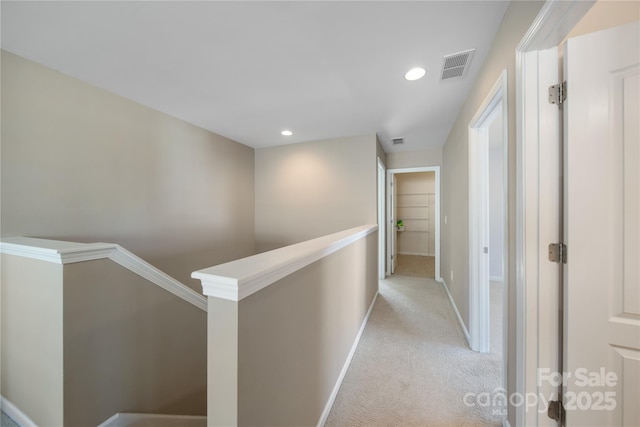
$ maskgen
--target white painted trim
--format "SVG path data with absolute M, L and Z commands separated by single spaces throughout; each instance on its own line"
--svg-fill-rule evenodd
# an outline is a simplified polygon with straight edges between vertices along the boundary
M 4 412 L 14 421 L 21 427 L 37 427 L 35 423 L 25 414 L 16 406 L 6 398 L 0 395 L 0 409 Z
M 207 311 L 207 303 L 206 298 L 187 286 L 131 253 L 120 246 L 116 245 L 109 255 L 109 258 L 123 267 L 135 273 L 171 293 L 190 303 L 204 311 Z
M 391 180 L 391 175 L 406 173 L 435 172 L 435 255 L 435 280 L 441 279 L 440 263 L 441 241 L 441 187 L 440 166 L 430 166 L 428 167 L 398 168 L 399 169 L 387 169 L 387 196 L 388 218 L 393 217 L 389 211 L 392 202 L 391 199 L 393 196 L 393 190 L 388 187 Z M 389 226 L 389 236 L 387 242 L 387 256 L 389 264 L 391 251 L 390 246 L 392 244 L 390 235 L 392 228 Z M 386 274 L 391 274 L 390 265 Z
M 206 424 L 207 416 L 201 416 L 177 415 L 153 414 L 132 413 L 117 413 L 99 425 L 97 427 L 126 427 L 136 425 L 141 421 L 158 420 L 167 420 L 176 421 L 176 425 L 180 425 L 179 421 L 185 421 L 189 420 L 194 421 L 202 421 L 204 427 Z
M 191 277 L 201 280 L 204 295 L 235 301 L 238 301 L 303 268 L 320 259 L 329 255 L 378 230 L 377 223 L 354 228 L 322 237 L 216 266 L 193 272 Z
M 435 255 L 427 253 L 411 252 L 398 252 L 398 255 L 406 255 L 423 256 L 433 256 Z
M 109 259 L 127 269 L 186 301 L 205 311 L 207 310 L 207 302 L 205 297 L 118 245 L 107 243 L 92 243 L 88 244 L 22 237 L 4 238 L 0 243 L 0 253 L 29 258 L 63 265 L 73 263 L 104 259 Z
M 379 292 L 376 293 L 364 319 L 345 362 L 330 396 L 329 397 L 323 411 L 317 424 L 318 427 L 322 427 L 326 422 L 331 410 L 348 369 L 354 356 L 371 314 L 378 296 Z
M 503 196 L 506 206 L 508 206 L 508 162 L 508 83 L 507 70 L 503 70 L 469 123 L 468 131 L 469 165 L 469 320 L 470 344 L 473 350 L 485 353 L 490 352 L 490 327 L 489 259 L 482 249 L 489 246 L 488 173 L 488 127 L 492 119 L 496 117 L 499 107 L 502 115 L 503 175 Z M 507 270 L 508 239 L 507 216 L 503 218 L 503 264 Z
M 386 207 L 386 167 L 380 158 L 378 156 L 377 161 L 378 168 L 377 171 L 377 181 L 378 227 L 379 231 L 378 242 L 378 250 L 379 254 L 378 259 L 378 275 L 379 279 L 384 279 L 386 271 L 386 225 L 387 219 L 385 205 Z
M 441 278 L 437 280 L 441 284 L 447 295 L 453 309 L 455 313 L 459 324 L 465 336 L 468 345 L 470 346 L 470 336 L 465 324 L 464 323 L 459 311 L 444 279 Z
M 0 252 L 6 254 L 24 257 L 49 262 L 60 264 L 64 264 L 108 258 L 109 254 L 116 246 L 115 244 L 103 243 L 92 243 L 88 244 L 22 237 L 14 237 L 12 238 L 5 238 L 0 241 Z
M 532 235 L 532 230 L 536 230 L 540 215 L 539 206 L 540 189 L 537 179 L 540 172 L 538 154 L 539 136 L 542 130 L 549 128 L 548 118 L 542 117 L 538 111 L 538 99 L 535 95 L 540 84 L 539 75 L 538 53 L 542 50 L 557 47 L 567 36 L 571 30 L 596 2 L 592 0 L 571 0 L 565 1 L 551 0 L 546 2 L 516 49 L 516 244 L 515 250 L 516 256 L 516 305 L 515 309 L 516 321 L 516 387 L 515 392 L 524 397 L 528 393 L 536 393 L 536 385 L 532 378 L 540 364 L 537 358 L 539 351 L 539 337 L 537 331 L 538 316 L 548 316 L 548 308 L 543 304 L 537 305 L 539 265 L 536 258 L 540 251 L 540 243 L 536 233 Z M 530 414 L 528 419 L 524 404 L 515 408 L 516 418 L 516 425 L 538 424 L 536 414 Z

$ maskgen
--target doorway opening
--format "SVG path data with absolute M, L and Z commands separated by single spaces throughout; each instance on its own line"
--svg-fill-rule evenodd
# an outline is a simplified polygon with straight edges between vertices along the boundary
M 506 213 L 506 204 L 508 192 L 508 156 L 507 77 L 505 69 L 469 124 L 469 340 L 469 345 L 473 350 L 483 353 L 494 353 L 502 359 L 502 380 L 506 388 L 507 312 L 507 302 L 508 298 L 506 282 L 507 275 L 508 233 Z
M 440 184 L 439 167 L 425 167 L 421 168 L 393 169 L 388 171 L 387 202 L 388 211 L 387 250 L 387 275 L 397 274 L 436 279 L 440 278 Z

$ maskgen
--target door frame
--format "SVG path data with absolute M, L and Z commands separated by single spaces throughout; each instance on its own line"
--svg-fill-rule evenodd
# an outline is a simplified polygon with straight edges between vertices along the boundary
M 391 220 L 394 217 L 391 211 L 393 208 L 393 199 L 395 190 L 391 188 L 394 176 L 398 174 L 422 172 L 435 172 L 435 222 L 434 226 L 435 230 L 435 280 L 441 282 L 440 269 L 440 208 L 441 210 L 440 197 L 441 192 L 440 183 L 440 166 L 429 166 L 427 167 L 419 167 L 405 168 L 387 169 L 387 218 Z M 395 227 L 389 223 L 387 234 L 387 274 L 392 275 L 391 269 L 392 259 L 391 261 L 392 250 L 391 246 Z
M 377 191 L 378 213 L 378 245 L 379 249 L 378 264 L 378 273 L 379 279 L 385 279 L 386 265 L 386 217 L 385 213 L 386 193 L 386 167 L 382 161 L 378 156 L 377 161 Z
M 484 353 L 490 352 L 490 296 L 489 273 L 489 211 L 489 183 L 488 146 L 489 142 L 488 129 L 497 114 L 502 114 L 502 151 L 503 200 L 508 201 L 508 93 L 507 70 L 503 70 L 469 124 L 468 133 L 469 171 L 469 344 L 472 350 Z M 503 255 L 504 277 L 508 277 L 508 227 L 504 217 L 502 222 L 503 242 Z M 504 313 L 506 309 L 507 296 L 503 296 Z M 506 343 L 506 329 L 503 329 L 503 342 Z M 503 345 L 503 352 L 507 346 Z
M 552 144 L 560 146 L 560 115 L 551 113 L 543 107 L 548 86 L 559 82 L 557 49 L 573 28 L 595 3 L 595 0 L 548 0 L 516 48 L 516 267 L 516 304 L 514 312 L 516 323 L 516 344 L 515 395 L 520 397 L 529 396 L 539 396 L 542 391 L 538 386 L 539 368 L 554 366 L 558 359 L 557 344 L 544 339 L 548 328 L 553 328 L 548 319 L 558 315 L 547 301 L 542 299 L 549 295 L 548 282 L 544 279 L 550 276 L 549 267 L 551 263 L 546 261 L 547 245 L 552 242 L 546 240 L 547 227 L 540 222 L 545 220 L 548 208 L 561 209 L 561 201 L 545 190 L 539 179 L 551 180 L 556 179 L 559 187 L 561 177 L 552 170 L 545 169 L 544 164 L 550 160 L 544 153 L 549 151 L 544 149 Z M 538 407 L 527 410 L 526 404 L 514 405 L 516 425 L 538 425 L 550 422 L 545 413 L 540 413 Z

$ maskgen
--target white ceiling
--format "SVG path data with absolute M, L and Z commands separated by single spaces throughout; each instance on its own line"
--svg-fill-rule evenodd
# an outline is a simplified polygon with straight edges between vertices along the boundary
M 57 2 L 1 1 L 1 47 L 39 63 L 255 148 L 371 133 L 378 133 L 386 151 L 417 150 L 442 146 L 469 91 L 508 6 L 507 1 L 375 1 L 371 2 L 305 1 L 197 1 Z M 440 81 L 443 56 L 473 48 L 477 49 L 466 77 Z M 414 82 L 405 81 L 404 73 L 414 65 L 428 68 L 427 77 Z M 405 146 L 392 147 L 390 138 L 405 137 Z M 279 135 L 284 128 L 295 132 L 291 137 Z

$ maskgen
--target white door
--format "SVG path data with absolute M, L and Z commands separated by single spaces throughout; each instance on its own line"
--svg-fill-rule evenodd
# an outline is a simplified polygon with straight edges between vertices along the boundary
M 569 39 L 565 49 L 565 76 L 568 88 L 568 98 L 564 105 L 565 125 L 565 239 L 568 256 L 565 272 L 565 337 L 564 370 L 566 374 L 564 402 L 567 426 L 640 426 L 640 194 L 639 104 L 640 92 L 640 24 L 636 22 L 628 25 Z

